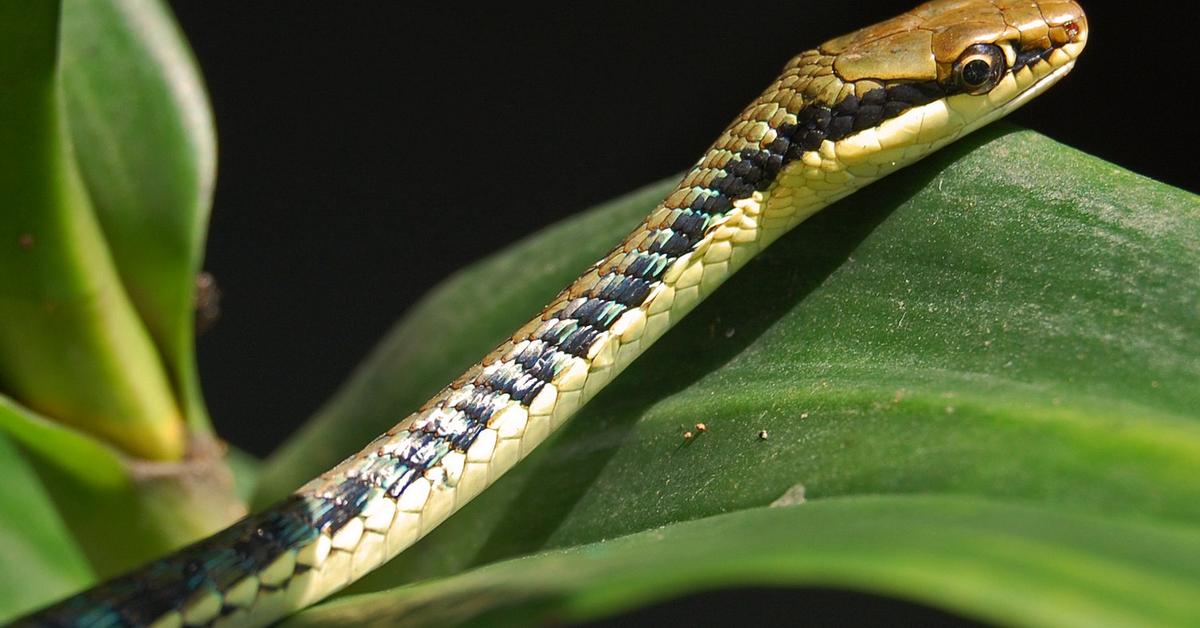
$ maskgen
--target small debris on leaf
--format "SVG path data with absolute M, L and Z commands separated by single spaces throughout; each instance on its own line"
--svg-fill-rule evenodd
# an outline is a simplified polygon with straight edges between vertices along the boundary
M 797 483 L 791 487 L 782 495 L 771 503 L 768 507 L 784 507 L 802 504 L 806 502 L 806 490 L 803 484 Z

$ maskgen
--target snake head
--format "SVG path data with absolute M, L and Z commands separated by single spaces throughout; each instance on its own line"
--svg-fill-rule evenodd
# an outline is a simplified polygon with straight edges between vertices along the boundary
M 803 149 L 816 151 L 824 141 L 832 142 L 838 157 L 848 164 L 869 159 L 878 165 L 873 175 L 880 176 L 914 161 L 966 133 L 1004 115 L 1039 94 L 1067 74 L 1085 45 L 1088 33 L 1086 16 L 1076 2 L 1060 0 L 935 0 L 889 20 L 831 40 L 794 58 L 784 71 L 798 76 L 778 88 L 794 86 L 808 105 L 828 112 L 815 117 L 801 115 Z
M 948 92 L 961 91 L 979 94 L 998 84 L 1004 74 L 1016 72 L 1044 60 L 1051 69 L 1070 64 L 1084 48 L 1087 36 L 1086 17 L 1078 4 L 1071 1 L 939 0 L 924 4 L 900 16 L 831 40 L 819 47 L 821 52 L 834 57 L 834 69 L 842 80 L 851 83 L 865 80 L 880 83 L 900 81 L 938 81 Z

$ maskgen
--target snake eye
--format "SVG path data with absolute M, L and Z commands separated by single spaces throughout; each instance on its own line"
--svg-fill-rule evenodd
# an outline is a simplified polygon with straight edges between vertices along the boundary
M 961 91 L 972 94 L 979 94 L 986 93 L 999 81 L 1005 67 L 1005 58 L 1003 52 L 998 46 L 987 44 L 975 44 L 965 50 L 953 67 L 953 75 L 956 83 Z

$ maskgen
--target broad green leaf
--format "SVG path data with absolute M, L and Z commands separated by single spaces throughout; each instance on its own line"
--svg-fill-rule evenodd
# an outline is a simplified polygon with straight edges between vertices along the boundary
M 92 581 L 92 573 L 87 562 L 52 504 L 33 469 L 10 440 L 0 430 L 0 474 L 4 479 L 4 493 L 0 503 L 0 622 L 36 608 L 79 589 Z M 0 400 L 0 423 L 10 409 Z
M 1028 132 L 995 126 L 826 210 L 774 245 L 680 324 L 528 460 L 415 547 L 354 589 L 376 590 L 535 551 L 592 542 L 729 511 L 761 507 L 803 484 L 810 500 L 864 494 L 950 493 L 1023 500 L 1068 513 L 1120 513 L 1136 519 L 1196 524 L 1200 512 L 1200 323 L 1200 200 Z M 429 393 L 474 360 L 613 242 L 662 195 L 660 187 L 547 231 L 455 277 L 398 326 L 370 360 L 267 472 L 269 494 L 317 473 L 409 413 Z M 699 421 L 709 432 L 686 444 L 680 434 Z
M 566 426 L 559 435 L 418 546 L 391 563 L 359 590 L 455 572 L 464 567 L 552 547 L 590 542 L 682 520 L 767 504 L 798 483 L 813 497 L 886 493 L 941 492 L 1025 499 L 1072 509 L 1194 522 L 1200 517 L 1200 324 L 1200 203 L 1196 196 L 1149 181 L 1034 134 L 993 129 L 826 210 L 772 247 L 673 330 Z M 710 431 L 687 446 L 679 435 L 699 421 Z
M 185 447 L 183 424 L 157 353 L 120 282 L 76 168 L 61 113 L 57 75 L 58 5 L 53 2 L 0 3 L 0 192 L 0 387 L 0 391 L 41 413 L 102 438 L 135 455 L 151 459 L 179 459 Z
M 206 432 L 210 429 L 199 390 L 194 361 L 193 295 L 202 257 L 215 174 L 215 132 L 204 86 L 191 54 L 168 10 L 157 0 L 66 0 L 63 4 L 61 54 L 61 71 L 65 109 L 76 159 L 121 279 L 172 373 L 174 385 L 192 427 Z
M 434 582 L 339 599 L 298 614 L 284 626 L 434 626 L 463 624 L 518 626 L 590 620 L 683 594 L 720 588 L 770 585 L 836 587 L 879 593 L 936 606 L 1003 625 L 1086 626 L 1159 626 L 1191 624 L 1200 611 L 1200 529 L 1129 520 L 1122 517 L 1059 512 L 1056 508 L 969 497 L 916 495 L 833 498 L 787 507 L 749 509 L 658 528 L 633 535 L 507 561 Z

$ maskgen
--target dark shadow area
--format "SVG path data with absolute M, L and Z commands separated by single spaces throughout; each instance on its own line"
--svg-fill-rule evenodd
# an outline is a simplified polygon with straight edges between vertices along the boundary
M 690 2 L 576 5 L 567 11 L 532 5 L 476 14 L 450 6 L 379 2 L 347 9 L 299 4 L 282 13 L 274 3 L 232 3 L 170 0 L 204 72 L 219 130 L 219 174 L 206 263 L 224 291 L 222 320 L 199 343 L 203 383 L 219 433 L 235 445 L 261 456 L 273 450 L 332 393 L 395 319 L 448 274 L 549 223 L 689 165 L 794 54 L 832 37 L 911 9 L 919 0 L 880 0 L 846 9 L 841 3 L 751 1 L 710 6 L 699 12 Z M 1158 59 L 1181 85 L 1196 74 L 1188 38 L 1164 35 L 1180 8 L 1083 0 L 1094 34 L 1076 70 L 1061 84 L 1013 114 L 1014 121 L 1145 175 L 1196 190 L 1200 184 L 1189 156 L 1193 128 L 1167 102 L 1140 116 L 1141 92 L 1128 87 Z M 733 46 L 714 45 L 714 36 L 756 15 L 754 38 Z
M 574 623 L 564 620 L 561 609 L 567 602 L 557 594 L 540 594 L 524 589 L 473 588 L 424 600 L 409 599 L 392 606 L 384 605 L 374 608 L 322 617 L 318 607 L 317 614 L 301 624 L 310 626 L 335 617 L 339 623 L 363 623 L 372 625 L 425 626 L 440 624 L 467 626 L 541 626 L 591 628 L 658 626 L 839 626 L 871 627 L 976 628 L 990 625 L 920 603 L 864 592 L 823 587 L 746 586 L 688 593 L 664 599 L 593 621 Z
M 771 588 L 761 587 L 695 593 L 597 621 L 570 625 L 580 628 L 624 628 L 644 626 L 726 626 L 730 625 L 761 626 L 854 626 L 860 628 L 918 626 L 927 628 L 942 627 L 980 627 L 988 625 L 921 604 L 860 592 L 823 588 Z
M 827 208 L 780 239 L 712 295 L 633 364 L 562 428 L 555 447 L 522 463 L 532 480 L 515 500 L 522 508 L 511 508 L 472 562 L 478 565 L 547 548 L 547 542 L 628 437 L 637 419 L 650 407 L 719 368 L 754 343 L 760 335 L 822 283 L 851 256 L 862 241 L 898 207 L 922 189 L 950 163 L 977 147 L 1015 130 L 1011 125 L 993 125 L 904 171 L 895 174 Z M 757 285 L 755 300 L 746 298 L 738 286 Z M 737 332 L 731 336 L 722 331 L 735 322 Z M 512 529 L 521 529 L 519 536 L 508 532 Z

